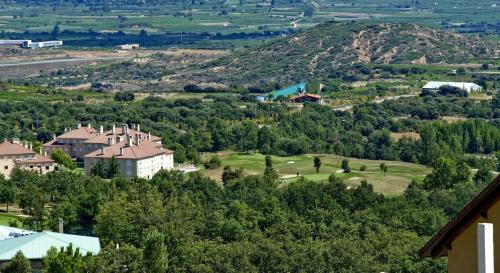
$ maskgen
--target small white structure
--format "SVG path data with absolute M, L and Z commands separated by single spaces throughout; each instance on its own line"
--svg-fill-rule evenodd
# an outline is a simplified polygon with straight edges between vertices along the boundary
M 199 170 L 195 165 L 191 164 L 192 165 L 179 165 L 176 169 L 181 172 L 183 173 L 187 173 L 194 172 Z
M 422 87 L 422 90 L 431 91 L 439 91 L 440 87 L 445 86 L 450 86 L 454 87 L 459 88 L 468 92 L 469 93 L 474 92 L 478 92 L 482 90 L 482 87 L 474 83 L 466 82 L 447 82 L 435 81 L 431 81 Z
M 477 250 L 478 258 L 478 273 L 494 273 L 494 247 L 493 228 L 493 224 L 489 223 L 479 223 L 477 226 L 477 236 L 478 252 Z
M 140 47 L 140 45 L 138 44 L 124 44 L 122 45 L 118 45 L 117 47 L 122 50 L 128 50 L 139 49 Z

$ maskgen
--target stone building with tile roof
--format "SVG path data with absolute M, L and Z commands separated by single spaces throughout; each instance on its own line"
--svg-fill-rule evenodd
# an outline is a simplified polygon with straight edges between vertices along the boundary
M 97 136 L 99 132 L 93 128 L 92 128 L 90 124 L 86 127 L 82 127 L 79 123 L 75 129 L 65 129 L 65 131 L 62 135 L 58 136 L 54 136 L 53 140 L 47 143 L 43 144 L 44 151 L 45 149 L 49 154 L 54 150 L 58 149 L 64 151 L 72 157 L 79 159 L 83 158 L 86 153 L 84 143 L 87 140 Z
M 43 145 L 44 149 L 49 153 L 55 149 L 59 149 L 67 153 L 71 156 L 79 160 L 83 159 L 84 155 L 98 150 L 103 147 L 107 147 L 126 140 L 126 136 L 130 135 L 134 136 L 140 134 L 142 138 L 161 144 L 161 138 L 141 131 L 139 124 L 133 124 L 131 129 L 126 123 L 120 127 L 116 127 L 113 123 L 111 130 L 105 131 L 103 126 L 100 126 L 98 130 L 91 127 L 91 124 L 83 128 L 80 123 L 75 129 L 69 130 L 65 130 L 65 133 L 56 137 L 51 141 Z
M 107 141 L 110 145 L 108 146 L 103 146 L 99 149 L 84 156 L 85 170 L 87 175 L 91 175 L 94 167 L 97 163 L 108 164 L 114 157 L 120 165 L 120 173 L 122 177 L 129 179 L 137 177 L 150 179 L 159 171 L 163 169 L 171 169 L 174 167 L 173 156 L 173 152 L 162 147 L 161 143 L 151 141 L 149 135 L 144 136 L 142 133 L 136 133 L 134 136 L 125 134 L 126 140 L 113 143 L 113 136 L 110 136 Z
M 51 159 L 44 155 L 38 154 L 32 150 L 31 144 L 26 144 L 22 145 L 16 141 L 5 141 L 0 144 L 0 173 L 6 177 L 10 177 L 11 172 L 16 168 L 33 171 L 42 174 L 55 170 L 57 164 Z

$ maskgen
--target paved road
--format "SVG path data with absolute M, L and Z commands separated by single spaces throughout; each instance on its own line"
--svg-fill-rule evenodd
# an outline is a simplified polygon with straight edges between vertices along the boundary
M 58 63 L 77 62 L 96 61 L 117 60 L 123 59 L 127 59 L 127 57 L 96 57 L 94 58 L 79 58 L 57 59 L 46 60 L 36 61 L 27 62 L 9 63 L 0 63 L 0 67 L 11 67 L 29 65 L 45 64 Z

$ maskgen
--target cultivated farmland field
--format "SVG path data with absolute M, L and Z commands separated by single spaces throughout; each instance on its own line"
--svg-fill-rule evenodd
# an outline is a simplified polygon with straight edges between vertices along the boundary
M 284 184 L 299 180 L 299 176 L 303 176 L 307 179 L 319 182 L 326 182 L 331 174 L 344 178 L 345 183 L 350 186 L 356 186 L 364 179 L 373 184 L 376 191 L 389 195 L 395 195 L 403 192 L 412 179 L 422 179 L 426 174 L 430 172 L 430 168 L 417 164 L 395 161 L 388 161 L 368 160 L 352 158 L 348 158 L 352 172 L 348 174 L 342 173 L 341 166 L 341 162 L 344 157 L 333 155 L 317 155 L 321 160 L 322 164 L 318 174 L 313 167 L 313 160 L 315 155 L 310 154 L 295 156 L 273 156 L 273 166 Z M 220 180 L 222 172 L 223 166 L 230 166 L 234 169 L 241 168 L 248 174 L 262 174 L 265 166 L 265 156 L 261 154 L 248 154 L 233 152 L 222 152 L 217 154 L 220 158 L 222 163 L 221 167 L 215 170 L 204 170 L 213 179 Z M 388 166 L 388 171 L 384 174 L 381 170 L 379 164 L 383 162 Z M 203 156 L 204 159 L 208 159 L 214 154 L 208 153 Z M 366 165 L 366 171 L 360 171 L 361 165 Z
M 377 22 L 405 22 L 455 30 L 459 32 L 488 34 L 498 38 L 497 24 L 500 9 L 493 0 L 462 1 L 439 1 L 429 0 L 393 2 L 388 0 L 378 1 L 373 0 L 336 2 L 328 0 L 283 1 L 279 0 L 267 1 L 243 0 L 235 1 L 195 0 L 181 4 L 169 2 L 147 3 L 140 5 L 115 5 L 111 2 L 78 4 L 57 2 L 57 7 L 51 5 L 52 0 L 45 3 L 27 4 L 22 2 L 0 1 L 0 38 L 14 37 L 28 39 L 42 39 L 59 38 L 65 40 L 65 44 L 77 47 L 94 46 L 112 46 L 130 39 L 129 35 L 137 35 L 143 31 L 151 35 L 166 35 L 164 39 L 157 36 L 153 42 L 151 37 L 141 40 L 141 44 L 158 47 L 229 47 L 253 44 L 258 40 L 268 39 L 291 31 L 310 27 L 329 20 L 345 21 L 358 20 L 365 20 Z M 244 36 L 249 33 L 265 34 L 259 38 Z M 203 36 L 191 40 L 186 34 L 194 34 Z M 51 33 L 57 24 L 60 33 Z M 234 36 L 221 39 L 217 34 Z M 119 33 L 119 37 L 106 35 Z

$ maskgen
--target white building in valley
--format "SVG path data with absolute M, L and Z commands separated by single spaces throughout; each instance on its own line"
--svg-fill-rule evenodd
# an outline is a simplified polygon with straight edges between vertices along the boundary
M 447 82 L 435 81 L 431 81 L 422 87 L 423 92 L 424 91 L 432 91 L 436 92 L 439 91 L 440 87 L 445 86 L 450 86 L 458 88 L 466 91 L 469 93 L 482 91 L 482 87 L 474 83 L 468 82 Z
M 147 135 L 145 139 L 142 134 L 138 133 L 135 136 L 127 135 L 127 140 L 116 143 L 109 146 L 105 146 L 84 156 L 85 170 L 87 175 L 91 175 L 93 167 L 100 162 L 105 165 L 109 164 L 113 157 L 116 159 L 120 166 L 120 173 L 123 178 L 131 179 L 136 177 L 150 179 L 159 171 L 163 169 L 171 170 L 174 166 L 173 153 L 174 152 L 163 148 L 158 142 L 151 141 Z M 108 143 L 112 143 L 113 140 L 110 138 Z

